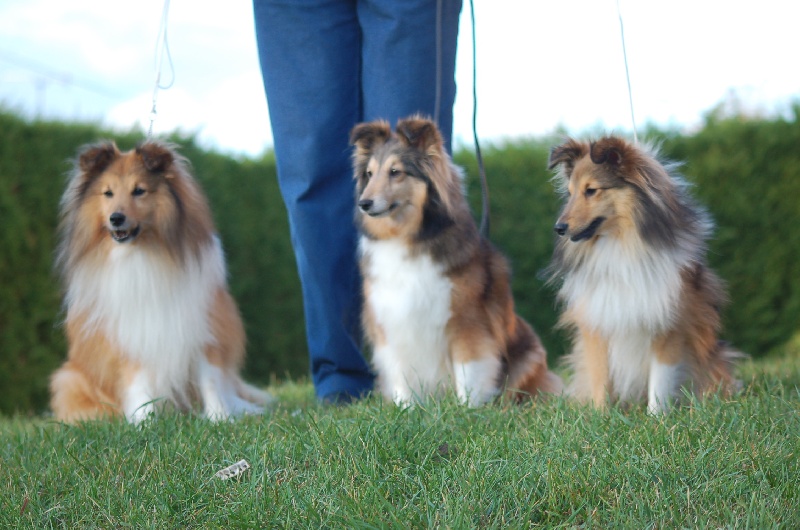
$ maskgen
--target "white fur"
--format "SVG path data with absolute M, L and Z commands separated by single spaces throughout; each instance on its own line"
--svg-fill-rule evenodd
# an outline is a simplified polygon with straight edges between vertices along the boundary
M 456 391 L 461 402 L 473 407 L 485 404 L 499 393 L 499 388 L 497 384 L 497 377 L 501 370 L 501 363 L 499 358 L 495 356 L 489 356 L 482 359 L 463 363 L 455 362 L 453 368 L 455 379 Z
M 185 390 L 195 376 L 206 346 L 214 342 L 208 317 L 214 291 L 225 284 L 226 272 L 222 250 L 217 238 L 202 251 L 199 259 L 188 258 L 182 267 L 175 265 L 168 257 L 126 244 L 116 246 L 101 267 L 80 264 L 70 279 L 66 300 L 70 310 L 87 316 L 84 333 L 102 332 L 131 359 L 139 363 L 147 378 L 147 383 L 141 382 L 140 389 L 147 388 L 147 398 L 163 398 L 185 405 L 187 401 Z
M 122 398 L 122 406 L 125 416 L 131 423 L 138 424 L 152 415 L 156 409 L 156 404 L 151 382 L 151 378 L 143 371 L 138 371 L 126 389 Z
M 581 318 L 588 322 L 599 332 L 607 336 L 639 330 L 657 333 L 669 328 L 676 317 L 681 287 L 681 269 L 688 263 L 688 257 L 677 253 L 655 250 L 639 242 L 625 243 L 614 238 L 600 237 L 594 244 L 594 248 L 583 254 L 584 264 L 566 276 L 561 292 L 568 305 L 579 312 Z
M 652 414 L 656 414 L 667 411 L 681 383 L 683 371 L 681 363 L 670 365 L 659 362 L 656 358 L 652 358 L 650 367 L 648 389 L 648 411 Z
M 618 333 L 609 338 L 609 375 L 611 383 L 610 389 L 621 401 L 638 400 L 644 396 L 647 389 L 650 362 L 654 355 L 652 345 L 652 335 L 644 330 L 626 333 Z
M 385 334 L 386 344 L 376 346 L 373 362 L 382 378 L 385 391 L 391 395 L 396 403 L 406 405 L 439 391 L 442 386 L 451 382 L 453 373 L 444 329 L 451 316 L 450 308 L 452 283 L 445 275 L 442 267 L 426 255 L 412 256 L 402 242 L 392 240 L 376 241 L 361 237 L 360 248 L 368 263 L 364 273 L 370 284 L 369 296 L 365 303 L 369 305 L 378 324 Z
M 594 248 L 582 253 L 583 263 L 566 277 L 560 294 L 577 317 L 609 342 L 609 368 L 612 390 L 621 400 L 636 399 L 644 396 L 654 355 L 652 340 L 654 336 L 671 328 L 678 314 L 682 284 L 681 271 L 689 262 L 687 255 L 676 251 L 658 251 L 637 240 L 623 241 L 608 237 L 599 237 Z
M 236 379 L 226 375 L 222 369 L 209 363 L 203 358 L 199 362 L 198 379 L 198 384 L 204 405 L 204 416 L 212 420 L 220 420 L 243 414 L 256 414 L 261 412 L 262 408 L 239 397 L 235 383 Z

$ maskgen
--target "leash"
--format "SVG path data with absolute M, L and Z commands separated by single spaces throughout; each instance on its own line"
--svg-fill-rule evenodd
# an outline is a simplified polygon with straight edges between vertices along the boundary
M 477 160 L 481 182 L 482 202 L 482 210 L 479 231 L 484 238 L 489 238 L 489 208 L 488 185 L 477 133 L 477 106 L 476 69 L 475 18 L 473 0 L 469 0 L 470 7 L 472 38 L 472 56 L 473 60 L 472 83 L 473 106 L 472 127 Z M 437 0 L 436 25 L 436 66 L 434 120 L 438 124 L 440 115 L 441 105 L 442 69 L 442 0 Z
M 481 186 L 482 200 L 481 206 L 482 210 L 479 231 L 482 236 L 488 239 L 490 230 L 490 211 L 488 183 L 478 137 L 477 130 L 477 73 L 475 17 L 473 0 L 469 1 L 470 8 L 472 37 L 472 56 L 473 60 L 472 79 L 473 112 L 472 119 L 472 128 Z
M 441 102 L 442 76 L 442 4 L 443 0 L 437 0 L 436 23 L 435 33 L 436 51 L 436 66 L 435 89 L 435 96 L 434 113 L 433 118 L 435 123 L 439 123 Z
M 630 110 L 633 131 L 634 143 L 638 143 L 637 129 L 634 114 L 634 109 L 628 63 L 626 49 L 624 32 L 623 21 L 619 0 L 616 0 L 617 9 L 619 21 L 621 38 L 627 85 Z
M 167 36 L 168 14 L 170 0 L 164 0 L 161 21 L 156 43 L 156 51 L 155 55 L 156 71 L 152 97 L 152 106 L 150 114 L 150 122 L 147 136 L 148 140 L 152 138 L 153 128 L 157 115 L 157 100 L 159 89 L 165 90 L 171 88 L 175 80 L 175 74 L 174 67 L 169 49 Z M 166 55 L 168 61 L 171 77 L 170 82 L 166 85 L 161 85 L 161 78 L 164 55 Z

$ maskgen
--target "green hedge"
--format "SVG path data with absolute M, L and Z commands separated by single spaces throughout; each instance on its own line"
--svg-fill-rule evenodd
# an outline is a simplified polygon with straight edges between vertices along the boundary
M 689 137 L 672 136 L 665 140 L 666 150 L 677 159 L 687 161 L 684 171 L 694 179 L 696 195 L 712 212 L 718 228 L 710 247 L 710 261 L 727 281 L 731 302 L 725 312 L 726 336 L 748 353 L 758 356 L 780 347 L 800 325 L 800 105 L 795 105 L 793 120 L 722 119 L 711 114 L 703 130 Z
M 64 353 L 64 341 L 59 323 L 61 317 L 58 286 L 52 268 L 58 202 L 65 182 L 62 176 L 69 165 L 64 160 L 74 155 L 75 147 L 97 136 L 92 126 L 73 126 L 56 123 L 27 123 L 8 114 L 1 114 L 0 119 L 0 251 L 0 374 L 0 412 L 39 410 L 47 400 L 47 376 L 56 367 Z
M 646 135 L 661 140 L 665 155 L 685 161 L 684 173 L 696 185 L 695 193 L 716 219 L 718 231 L 711 245 L 710 262 L 728 283 L 732 302 L 725 310 L 726 337 L 743 350 L 758 357 L 787 343 L 800 324 L 800 155 L 800 110 L 798 106 L 792 119 L 709 118 L 703 130 L 688 136 L 652 129 Z M 80 145 L 111 137 L 125 150 L 142 139 L 142 132 L 114 133 L 94 125 L 31 121 L 0 111 L 0 362 L 0 413 L 37 413 L 47 408 L 47 377 L 62 362 L 66 349 L 61 327 L 60 288 L 52 269 L 58 203 L 71 161 Z M 276 182 L 274 160 L 270 152 L 258 159 L 238 159 L 200 149 L 192 137 L 171 137 L 179 146 L 208 195 L 227 255 L 232 293 L 240 305 L 248 333 L 248 379 L 263 383 L 276 378 L 305 376 L 308 368 L 299 284 L 289 237 L 285 211 Z M 519 312 L 535 326 L 554 360 L 565 351 L 565 338 L 552 330 L 557 317 L 553 290 L 538 279 L 538 272 L 548 264 L 554 240 L 552 226 L 560 206 L 546 167 L 549 150 L 558 138 L 539 138 L 483 147 L 490 192 L 492 240 L 509 256 L 514 272 L 514 288 Z M 480 189 L 474 157 L 470 147 L 458 149 L 454 159 L 467 170 L 467 185 L 476 216 L 480 216 Z

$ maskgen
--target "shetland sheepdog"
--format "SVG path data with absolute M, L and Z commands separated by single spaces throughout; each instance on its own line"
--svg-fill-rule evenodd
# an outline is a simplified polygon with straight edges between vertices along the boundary
M 463 177 L 444 149 L 441 136 L 433 121 L 416 116 L 398 121 L 395 133 L 385 121 L 358 124 L 351 133 L 356 189 L 356 222 L 360 229 L 359 251 L 364 293 L 363 322 L 366 337 L 373 349 L 373 362 L 382 394 L 400 405 L 408 405 L 453 389 L 462 403 L 477 407 L 505 390 L 513 397 L 561 390 L 561 379 L 547 369 L 545 350 L 532 328 L 515 313 L 507 261 L 478 231 L 462 189 Z
M 136 424 L 167 403 L 184 412 L 198 405 L 206 418 L 216 419 L 260 411 L 270 396 L 244 382 L 238 373 L 244 359 L 245 333 L 237 307 L 228 290 L 224 257 L 205 196 L 187 168 L 187 162 L 168 144 L 150 141 L 122 154 L 112 141 L 85 147 L 78 157 L 61 202 L 60 244 L 56 261 L 65 286 L 66 333 L 69 346 L 67 360 L 50 378 L 51 407 L 57 419 L 72 422 L 120 414 Z
M 738 386 L 731 373 L 735 360 L 742 355 L 718 340 L 720 310 L 726 300 L 723 283 L 706 265 L 707 241 L 713 227 L 709 216 L 689 196 L 686 184 L 677 172 L 677 165 L 660 159 L 657 150 L 649 146 L 640 147 L 617 137 L 606 137 L 592 143 L 569 140 L 552 150 L 549 162 L 550 169 L 559 168 L 554 179 L 567 200 L 554 227 L 559 237 L 550 268 L 551 280 L 561 282 L 558 295 L 565 308 L 559 323 L 574 331 L 574 347 L 567 360 L 575 372 L 567 393 L 604 408 L 608 401 L 632 402 L 647 397 L 648 411 L 655 413 L 666 410 L 683 389 L 699 394 L 720 389 L 730 392 Z

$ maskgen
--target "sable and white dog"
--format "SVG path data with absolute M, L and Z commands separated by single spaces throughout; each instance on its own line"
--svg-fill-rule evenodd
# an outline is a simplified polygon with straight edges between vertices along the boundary
M 550 168 L 560 168 L 555 178 L 567 199 L 555 228 L 559 236 L 550 270 L 553 280 L 562 282 L 558 298 L 566 305 L 560 324 L 574 330 L 574 349 L 568 359 L 575 373 L 568 390 L 573 395 L 603 408 L 608 400 L 631 401 L 646 397 L 650 412 L 664 411 L 685 386 L 698 394 L 718 389 L 731 390 L 738 386 L 732 375 L 733 362 L 742 355 L 718 340 L 720 309 L 726 299 L 722 283 L 706 264 L 706 240 L 712 229 L 710 217 L 688 197 L 685 183 L 676 173 L 676 165 L 660 161 L 654 148 L 636 146 L 616 137 L 606 137 L 592 143 L 569 140 L 551 151 Z
M 534 330 L 515 313 L 511 291 L 509 267 L 504 257 L 478 232 L 462 190 L 462 173 L 451 162 L 435 124 L 426 118 L 414 117 L 398 121 L 395 134 L 384 120 L 356 125 L 351 134 L 357 192 L 356 220 L 360 228 L 361 269 L 364 282 L 363 326 L 374 351 L 373 361 L 382 394 L 403 406 L 453 388 L 461 401 L 473 406 L 485 403 L 505 389 L 519 398 L 525 394 L 561 391 L 561 380 L 547 369 L 545 352 Z
M 65 284 L 66 331 L 69 344 L 68 359 L 51 377 L 51 407 L 57 419 L 72 422 L 122 413 L 130 422 L 139 422 L 166 403 L 186 411 L 199 403 L 204 416 L 214 419 L 261 411 L 270 396 L 244 382 L 238 374 L 244 359 L 245 333 L 237 307 L 228 290 L 224 257 L 204 194 L 187 169 L 185 161 L 168 145 L 150 141 L 122 154 L 111 141 L 83 148 L 61 202 L 60 244 L 57 262 Z

